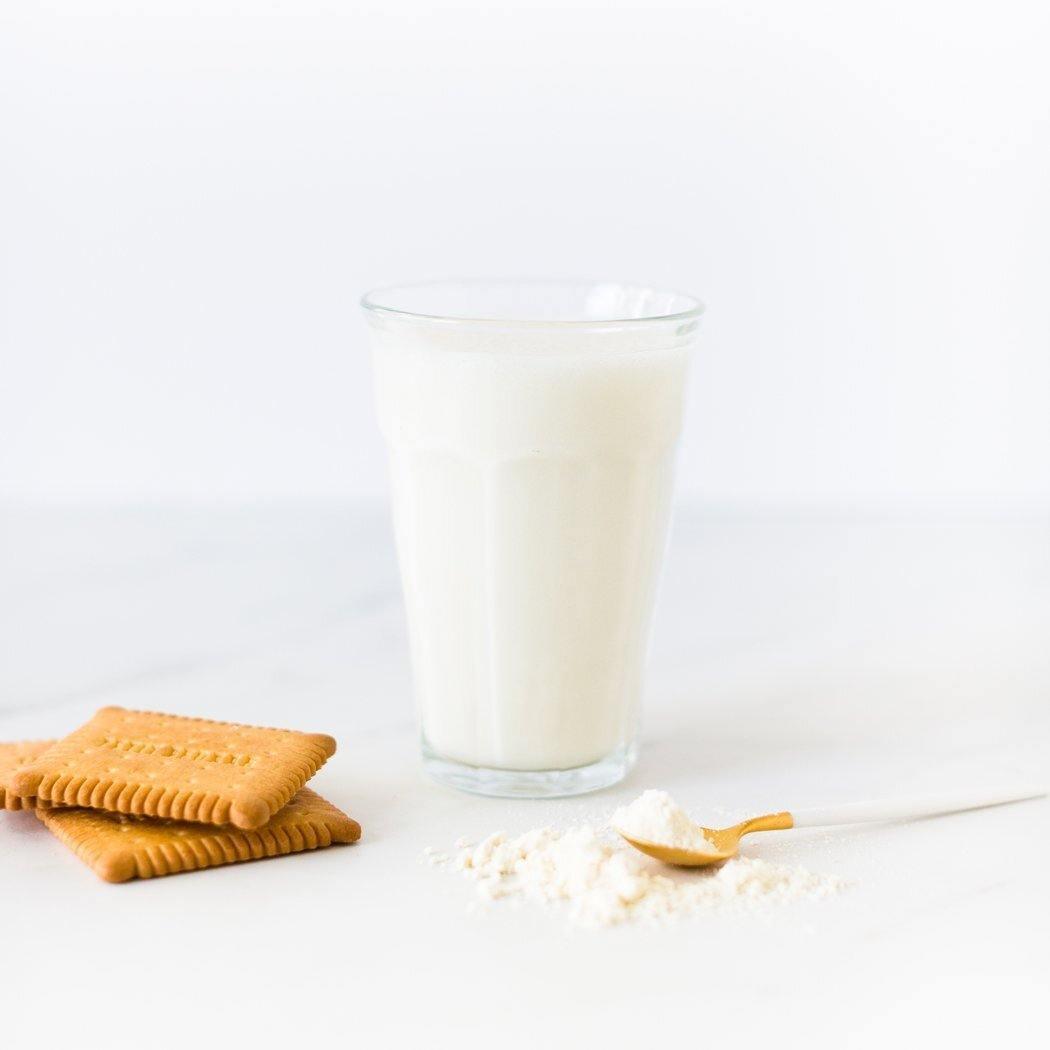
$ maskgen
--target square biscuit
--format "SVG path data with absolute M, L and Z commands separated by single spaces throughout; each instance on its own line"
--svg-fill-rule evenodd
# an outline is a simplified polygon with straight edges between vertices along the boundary
M 261 827 L 290 800 L 335 751 L 335 740 L 327 735 L 249 726 L 106 706 L 81 727 L 14 772 L 7 780 L 7 793 L 23 799 L 137 815 L 210 824 L 231 824 L 247 830 Z
M 263 827 L 247 831 L 230 827 L 220 828 L 203 824 L 137 817 L 108 811 L 77 808 L 37 809 L 36 814 L 56 837 L 107 882 L 123 882 L 135 878 L 150 878 L 327 847 L 333 843 L 355 843 L 362 833 L 359 824 L 308 788 L 303 789 Z
M 16 773 L 49 749 L 56 742 L 53 740 L 0 743 L 0 810 L 15 811 L 36 808 L 35 798 L 21 798 L 6 791 L 5 784 Z

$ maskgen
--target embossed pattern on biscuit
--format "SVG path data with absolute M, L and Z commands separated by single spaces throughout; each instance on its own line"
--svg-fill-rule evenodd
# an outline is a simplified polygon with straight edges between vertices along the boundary
M 77 808 L 38 810 L 36 814 L 56 837 L 107 882 L 122 882 L 137 878 L 149 878 L 322 848 L 337 843 L 354 843 L 361 835 L 359 824 L 310 789 L 304 788 L 267 825 L 255 830 L 224 829 L 178 821 L 150 819 L 109 812 Z
M 9 743 L 0 743 L 0 810 L 14 811 L 36 808 L 37 803 L 35 798 L 21 798 L 5 790 L 6 782 L 18 772 L 48 750 L 56 741 L 44 740 Z
M 126 814 L 213 824 L 232 824 L 243 829 L 260 828 L 291 799 L 335 751 L 335 740 L 326 735 L 229 723 L 106 706 L 85 724 L 7 778 L 8 795 L 65 805 L 107 810 Z

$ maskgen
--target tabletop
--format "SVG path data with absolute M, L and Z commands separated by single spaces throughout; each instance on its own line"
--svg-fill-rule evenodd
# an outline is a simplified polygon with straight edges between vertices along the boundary
M 639 764 L 624 784 L 589 796 L 545 802 L 474 798 L 428 781 L 419 768 L 403 616 L 388 520 L 379 509 L 306 505 L 167 508 L 7 507 L 0 516 L 0 740 L 43 738 L 71 731 L 105 703 L 329 732 L 340 748 L 311 785 L 362 823 L 361 843 L 311 854 L 123 885 L 102 883 L 30 814 L 0 814 L 0 1030 L 17 1046 L 42 1029 L 85 1046 L 224 1044 L 226 1039 L 345 1043 L 403 1038 L 435 1045 L 575 1045 L 585 1038 L 621 1046 L 658 1037 L 777 1039 L 783 1045 L 845 1047 L 969 1039 L 984 1031 L 1028 1047 L 1046 1040 L 1047 1018 L 1040 1005 L 1050 974 L 1050 804 L 1043 800 L 918 822 L 779 833 L 748 840 L 749 855 L 788 861 L 851 883 L 841 895 L 753 914 L 706 914 L 671 925 L 579 930 L 556 909 L 475 904 L 474 887 L 457 873 L 429 866 L 421 852 L 494 831 L 599 820 L 647 787 L 666 789 L 698 818 L 1047 778 L 1050 762 L 1050 518 L 1038 512 L 915 511 L 864 513 L 693 508 L 678 512 L 655 625 Z

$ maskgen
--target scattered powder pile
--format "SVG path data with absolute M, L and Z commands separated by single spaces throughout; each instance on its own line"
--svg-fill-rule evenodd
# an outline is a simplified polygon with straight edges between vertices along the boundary
M 531 830 L 513 839 L 496 832 L 475 845 L 459 840 L 451 864 L 476 883 L 479 896 L 486 900 L 506 898 L 519 903 L 527 901 L 566 906 L 570 921 L 583 926 L 609 926 L 632 921 L 665 921 L 715 909 L 757 911 L 774 904 L 827 897 L 846 885 L 837 878 L 812 874 L 802 868 L 737 857 L 720 867 L 677 872 L 649 859 L 626 844 L 612 829 L 580 824 L 563 830 L 548 827 Z M 430 863 L 444 864 L 444 857 L 432 849 L 426 855 Z M 646 811 L 651 804 L 647 801 L 638 811 Z
M 706 838 L 700 829 L 674 801 L 668 793 L 655 790 L 647 790 L 629 806 L 618 809 L 613 815 L 611 823 L 614 828 L 637 840 L 704 853 L 716 853 L 720 852 Z

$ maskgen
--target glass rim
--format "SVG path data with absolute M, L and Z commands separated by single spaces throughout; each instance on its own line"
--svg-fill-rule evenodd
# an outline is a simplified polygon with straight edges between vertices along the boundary
M 372 316 L 427 324 L 569 329 L 678 324 L 699 318 L 705 311 L 705 303 L 691 294 L 640 283 L 601 281 L 581 281 L 554 279 L 459 280 L 440 279 L 381 286 L 360 296 L 359 305 Z M 504 316 L 464 316 L 411 310 L 383 304 L 380 300 L 383 296 L 405 292 L 447 289 L 506 289 L 515 287 L 527 287 L 559 289 L 615 287 L 640 292 L 648 292 L 671 297 L 687 304 L 683 309 L 631 317 L 551 319 Z

